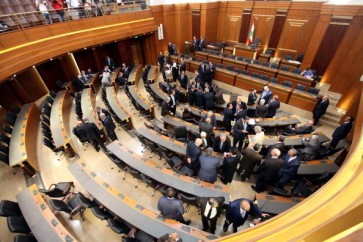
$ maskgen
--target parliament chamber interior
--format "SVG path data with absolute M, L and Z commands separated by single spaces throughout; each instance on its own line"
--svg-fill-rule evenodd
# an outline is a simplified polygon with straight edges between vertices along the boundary
M 358 0 L 224 1 L 96 0 L 0 0 L 0 241 L 73 241 L 196 241 L 360 241 L 363 236 L 363 173 L 362 150 L 363 98 L 363 2 Z

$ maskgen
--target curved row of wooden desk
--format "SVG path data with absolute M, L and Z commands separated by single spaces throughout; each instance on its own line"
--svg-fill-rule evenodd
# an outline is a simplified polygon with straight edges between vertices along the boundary
M 110 185 L 95 173 L 87 170 L 86 164 L 82 161 L 78 161 L 69 166 L 68 168 L 73 175 L 78 181 L 92 196 L 118 216 L 124 219 L 132 224 L 136 227 L 157 238 L 162 236 L 167 233 L 176 232 L 186 241 L 194 242 L 210 240 L 218 238 L 217 236 L 204 232 L 170 219 L 166 219 L 157 212 L 146 208 L 139 203 L 127 196 Z

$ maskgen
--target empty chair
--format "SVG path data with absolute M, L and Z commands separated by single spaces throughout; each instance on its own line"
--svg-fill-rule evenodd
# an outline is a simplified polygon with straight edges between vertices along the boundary
M 303 61 L 304 57 L 304 53 L 300 53 L 297 57 L 296 60 L 300 62 L 301 63 Z
M 217 64 L 218 69 L 219 68 L 223 68 L 223 64 Z
M 184 209 L 186 213 L 188 210 L 189 205 L 196 205 L 197 203 L 196 201 L 197 197 L 193 195 L 185 193 L 179 193 L 181 201 L 187 204 Z
M 5 119 L 4 119 L 6 123 L 12 126 L 14 126 L 16 120 L 16 116 L 11 112 L 7 112 L 5 116 Z
M 243 61 L 244 58 L 242 56 L 238 56 L 237 59 L 239 61 Z
M 0 203 L 0 216 L 4 217 L 15 216 L 22 216 L 22 213 L 19 206 L 17 202 L 15 202 L 7 200 L 1 200 Z
M 207 52 L 207 49 L 202 49 L 202 52 Z
M 0 145 L 0 152 L 6 155 L 9 155 L 9 147 L 5 145 L 1 144 Z
M 285 65 L 283 65 L 283 67 L 282 65 L 280 69 L 284 71 L 289 71 L 290 67 Z
M 279 65 L 278 63 L 272 63 L 270 67 L 274 69 L 278 69 Z
M 176 126 L 174 129 L 175 139 L 182 142 L 187 142 L 187 131 L 186 126 Z
M 47 124 L 48 124 L 49 127 L 50 123 L 50 120 L 48 116 L 44 115 L 40 115 L 40 117 L 41 121 L 42 121 Z
M 9 146 L 10 140 L 10 138 L 4 134 L 0 133 L 0 141 L 1 141 Z
M 8 155 L 1 153 L 0 154 L 0 161 L 8 165 L 9 165 L 9 159 Z
M 263 52 L 266 54 L 272 54 L 272 50 L 268 49 L 267 49 Z
M 301 84 L 297 84 L 296 87 L 297 90 L 304 91 L 306 90 L 306 86 L 305 86 Z
M 260 64 L 260 61 L 258 60 L 253 60 L 253 64 Z
M 58 152 L 62 152 L 60 156 L 59 155 L 58 160 L 60 160 L 60 159 L 64 154 L 65 156 L 64 147 L 56 148 L 54 144 L 50 141 L 46 139 L 43 139 L 43 144 L 49 148 L 54 152 L 57 154 Z
M 82 220 L 84 220 L 84 218 L 83 214 L 86 208 L 82 205 L 81 200 L 82 199 L 86 199 L 82 193 L 75 193 L 77 194 L 72 194 L 72 198 L 67 202 L 66 203 L 61 200 L 51 199 L 49 201 L 51 207 L 53 211 L 59 211 L 67 213 L 69 215 L 69 219 L 72 220 L 73 216 L 79 213 Z
M 143 181 L 146 185 L 148 188 L 149 186 L 154 189 L 152 193 L 151 192 L 151 196 L 153 196 L 158 187 L 158 186 L 162 185 L 160 184 L 153 179 L 141 173 L 140 175 Z
M 26 221 L 23 217 L 19 216 L 11 216 L 7 217 L 7 223 L 9 231 L 12 233 L 29 234 L 31 231 Z
M 4 123 L 2 127 L 2 130 L 10 136 L 11 136 L 13 129 L 11 126 L 5 123 Z
M 21 110 L 21 108 L 14 104 L 14 105 L 11 106 L 11 110 L 14 114 L 18 114 Z
M 227 57 L 229 55 L 226 53 L 222 53 L 222 57 Z
M 268 62 L 264 62 L 263 61 L 262 66 L 267 67 L 269 67 L 270 63 Z
M 234 55 L 230 55 L 230 57 L 228 58 L 232 59 L 236 59 L 236 56 Z
M 251 59 L 250 58 L 246 58 L 242 61 L 249 63 L 251 63 Z
M 145 139 L 145 141 L 147 145 L 151 152 L 156 153 L 159 155 L 160 159 L 161 159 L 161 157 L 158 147 L 154 142 L 150 141 L 147 139 Z M 149 157 L 151 158 L 153 155 L 153 154 Z
M 266 75 L 260 75 L 260 79 L 267 81 L 268 80 L 268 76 Z
M 54 100 L 55 99 L 51 96 L 47 96 L 45 100 L 46 102 L 50 104 L 50 106 L 53 104 Z
M 258 78 L 259 76 L 259 74 L 255 72 L 252 72 L 251 76 L 255 78 Z
M 301 69 L 296 67 L 294 68 L 293 68 L 292 72 L 298 74 L 302 73 L 301 72 Z
M 318 95 L 320 91 L 320 89 L 313 87 L 309 87 L 309 88 L 308 92 L 314 94 L 314 95 Z
M 228 65 L 227 64 L 226 69 L 232 71 L 233 70 L 233 66 L 232 65 Z
M 48 108 L 47 108 L 43 106 L 42 110 L 41 108 L 41 113 L 47 115 L 49 117 L 50 117 L 50 113 L 51 111 L 50 107 Z
M 50 92 L 50 96 L 54 99 L 56 96 L 56 92 L 52 90 Z
M 119 234 L 123 234 L 127 235 L 129 233 L 130 229 L 124 222 L 119 219 L 110 218 L 106 221 L 108 222 L 108 226 L 116 233 Z
M 45 123 L 46 122 L 41 121 L 41 128 L 46 131 L 46 132 L 51 133 L 50 127 Z
M 242 70 L 242 73 L 240 74 L 249 75 L 249 71 L 247 70 Z
M 144 137 L 139 134 L 140 133 L 135 132 L 136 137 L 137 137 L 142 144 L 142 146 L 145 148 L 140 152 L 142 152 L 147 148 L 147 144 L 145 140 L 146 140 Z
M 62 197 L 67 196 L 70 192 L 70 190 L 74 187 L 74 183 L 72 182 L 60 182 L 56 184 L 51 184 L 48 189 L 38 189 L 38 191 L 47 195 L 50 197 Z
M 293 60 L 293 57 L 290 55 L 286 55 L 285 58 L 285 60 Z
M 239 73 L 241 73 L 241 69 L 237 68 L 234 68 L 233 71 Z
M 140 174 L 140 172 L 133 168 L 128 166 L 125 167 L 125 172 L 123 178 L 124 181 L 126 178 L 127 173 L 129 173 L 135 178 L 138 180 L 141 179 Z M 139 181 L 133 186 L 136 188 L 137 188 Z
M 287 80 L 283 81 L 282 85 L 288 87 L 292 87 L 292 82 L 290 81 L 285 81 Z
M 186 55 L 185 54 L 184 59 L 189 59 L 189 57 L 190 56 Z
M 276 83 L 277 84 L 278 83 L 278 79 L 274 77 L 271 77 L 270 80 L 271 83 Z
M 28 235 L 16 235 L 14 238 L 14 242 L 37 242 L 37 241 L 34 236 Z
M 113 216 L 113 215 L 109 213 L 107 209 L 105 208 L 101 208 L 97 206 L 93 207 L 92 206 L 91 210 L 94 215 L 101 220 L 106 220 L 114 217 Z

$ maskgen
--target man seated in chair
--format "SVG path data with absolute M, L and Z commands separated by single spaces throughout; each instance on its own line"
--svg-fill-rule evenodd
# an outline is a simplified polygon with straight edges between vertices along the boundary
M 213 111 L 209 111 L 207 114 L 203 115 L 201 119 L 200 118 L 200 122 L 204 122 L 207 118 L 210 118 L 211 122 L 209 123 L 212 125 L 213 129 L 216 129 L 217 125 L 217 122 L 215 114 L 214 115 Z
M 222 134 L 214 139 L 214 143 L 213 148 L 214 151 L 220 153 L 226 153 L 230 152 L 231 144 L 230 138 L 225 135 L 227 134 L 222 133 Z
M 300 126 L 295 125 L 287 127 L 284 131 L 284 133 L 289 134 L 308 134 L 314 131 L 313 127 L 314 125 L 314 121 L 310 120 L 305 125 L 298 127 Z
M 283 157 L 283 161 L 282 166 L 279 171 L 278 174 L 278 178 L 277 187 L 283 189 L 286 183 L 290 181 L 297 173 L 297 171 L 300 165 L 300 159 L 297 155 L 297 150 L 295 149 L 290 149 L 287 154 Z
M 300 150 L 301 156 L 303 161 L 313 160 L 317 158 L 319 154 L 321 144 L 319 140 L 319 136 L 317 135 L 312 135 L 311 139 L 305 138 L 305 136 L 302 140 L 302 143 L 304 147 L 304 148 Z

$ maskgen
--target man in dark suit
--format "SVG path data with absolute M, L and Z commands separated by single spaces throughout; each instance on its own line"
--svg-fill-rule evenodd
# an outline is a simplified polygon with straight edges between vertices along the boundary
M 107 55 L 105 65 L 107 65 L 110 69 L 112 72 L 115 68 L 115 62 L 108 56 Z
M 173 44 L 170 42 L 169 41 L 168 48 L 168 52 L 170 55 L 174 55 L 175 51 L 174 52 Z
M 343 124 L 336 128 L 332 135 L 332 140 L 330 143 L 330 147 L 333 149 L 335 149 L 341 139 L 344 139 L 348 135 L 351 130 L 353 125 L 352 123 L 354 122 L 355 118 L 352 116 L 347 116 L 344 121 L 345 121 Z
M 81 143 L 88 142 L 89 142 L 87 135 L 83 130 L 82 128 L 83 122 L 81 121 L 77 121 L 77 126 L 73 128 L 72 132 L 73 132 L 74 136 L 75 134 L 77 138 L 78 138 Z
M 204 97 L 203 95 L 204 103 L 204 109 L 207 110 L 213 110 L 214 108 L 215 98 L 213 92 L 209 92 L 209 89 L 207 88 L 205 88 Z
M 272 91 L 270 91 L 268 86 L 264 86 L 263 90 L 257 92 L 257 93 L 261 93 L 261 95 L 259 101 L 262 99 L 266 100 L 265 101 L 265 105 L 269 104 L 270 100 L 272 97 Z
M 320 118 L 325 114 L 327 109 L 329 105 L 329 100 L 327 95 L 325 95 L 321 97 L 316 98 L 318 99 L 318 100 L 316 105 L 313 111 L 314 126 L 315 125 L 317 125 L 319 121 Z
M 214 63 L 210 61 L 209 64 L 209 68 L 211 73 L 210 74 L 210 80 L 212 81 L 214 78 L 216 67 Z
M 189 168 L 193 170 L 194 174 L 194 175 L 198 174 L 200 167 L 199 158 L 201 154 L 201 151 L 200 147 L 202 143 L 202 139 L 198 138 L 193 142 L 194 141 L 189 141 L 187 145 L 186 151 L 187 161 L 189 165 Z
M 184 241 L 180 238 L 180 236 L 175 232 L 171 233 L 168 233 L 159 238 L 158 238 L 157 242 L 180 242 Z M 130 238 L 129 236 L 128 238 Z
M 164 218 L 167 218 L 175 220 L 184 224 L 188 225 L 190 224 L 190 220 L 185 221 L 183 217 L 184 211 L 185 213 L 184 208 L 182 204 L 182 201 L 176 198 L 175 197 L 176 191 L 172 188 L 168 188 L 167 191 L 167 196 L 165 197 L 161 197 L 158 202 L 157 209 L 160 211 Z
M 185 75 L 185 71 L 181 71 L 181 76 L 180 74 L 179 80 L 181 87 L 184 87 L 182 88 L 187 89 L 188 83 L 188 77 L 189 76 Z
M 97 152 L 99 152 L 100 148 L 100 147 L 107 153 L 109 152 L 102 141 L 100 132 L 96 125 L 94 123 L 90 123 L 88 117 L 83 117 L 83 119 L 82 119 L 84 124 L 81 127 L 81 128 L 86 134 L 88 138 L 88 139 Z
M 162 102 L 161 106 L 162 110 L 161 108 L 161 116 L 164 116 L 168 114 L 173 115 L 173 113 L 170 108 L 170 97 L 168 97 Z
M 193 52 L 194 52 L 198 51 L 199 43 L 199 42 L 196 37 L 197 36 L 193 36 L 192 42 Z
M 241 150 L 242 148 L 245 137 L 249 134 L 249 130 L 248 123 L 249 118 L 246 116 L 242 118 L 238 120 L 237 120 L 233 128 L 233 147 L 237 147 L 236 146 L 238 142 L 238 150 Z
M 236 121 L 246 116 L 248 116 L 247 111 L 247 109 L 243 109 L 243 104 L 239 105 L 237 103 L 237 107 L 235 115 L 235 119 Z
M 259 117 L 265 117 L 267 113 L 268 108 L 269 107 L 265 105 L 265 100 L 263 99 L 261 99 L 259 103 L 256 107 L 256 116 Z
M 267 153 L 265 157 L 267 159 L 271 158 L 271 151 L 275 148 L 276 148 L 281 151 L 281 156 L 284 156 L 286 151 L 285 144 L 284 145 L 285 136 L 281 135 L 278 137 L 278 141 L 274 144 L 268 147 Z
M 239 98 L 238 97 L 236 101 L 232 101 L 233 108 L 233 112 L 235 115 L 236 117 L 236 114 L 238 110 L 238 109 L 245 110 L 247 109 L 247 106 L 245 102 L 244 102 Z
M 224 110 L 223 114 L 224 114 L 223 118 L 223 122 L 225 125 L 225 127 L 226 131 L 230 132 L 232 127 L 231 125 L 231 121 L 234 119 L 233 106 L 231 103 L 228 103 L 226 108 Z
M 300 127 L 296 125 L 289 127 L 287 127 L 284 131 L 284 132 L 292 134 L 308 134 L 312 132 L 313 132 L 313 128 L 314 122 L 311 120 L 309 120 L 306 125 L 300 126 Z
M 251 142 L 243 151 L 243 157 L 240 163 L 240 166 L 237 173 L 241 174 L 241 181 L 246 181 L 244 180 L 249 179 L 252 172 L 255 166 L 260 164 L 263 156 L 258 153 L 259 147 L 259 145 L 255 145 Z
M 203 80 L 204 78 L 204 83 L 209 83 L 207 84 L 211 85 L 212 79 L 212 74 L 210 68 L 208 64 L 207 65 L 206 63 L 205 68 L 203 75 L 204 76 Z
M 181 63 L 179 67 L 179 74 L 181 75 L 183 71 L 184 73 L 186 70 L 186 63 L 184 62 L 184 58 L 181 58 Z
M 217 177 L 217 169 L 220 165 L 220 163 L 218 157 L 212 157 L 213 149 L 209 147 L 210 148 L 207 148 L 205 152 L 207 154 L 199 156 L 200 168 L 198 174 L 199 179 L 206 182 L 213 183 L 216 181 Z
M 204 105 L 203 106 L 204 102 L 204 95 L 202 91 L 202 87 L 200 86 L 195 92 L 195 106 L 199 107 L 203 107 Z
M 250 215 L 256 216 L 258 218 L 253 220 L 253 224 L 258 224 L 262 218 L 267 216 L 269 215 L 261 212 L 261 211 L 256 204 L 254 204 L 252 200 L 242 198 L 235 200 L 229 204 L 226 214 L 226 219 L 223 227 L 223 231 L 225 232 L 227 231 L 230 224 L 233 224 L 233 233 L 237 232 L 237 227 L 242 226 L 249 216 Z
M 81 75 L 77 75 L 79 76 L 72 81 L 72 85 L 74 88 L 76 92 L 82 91 L 84 88 L 84 83 L 82 79 L 81 80 Z
M 319 136 L 317 135 L 312 135 L 311 140 L 307 138 L 303 138 L 302 141 L 304 148 L 300 150 L 301 156 L 302 156 L 302 160 L 307 161 L 316 159 L 316 158 L 319 154 L 321 144 L 319 140 Z
M 281 154 L 279 150 L 275 148 L 271 151 L 271 158 L 267 159 L 263 162 L 261 164 L 258 169 L 258 177 L 256 182 L 256 186 L 251 185 L 251 187 L 254 191 L 258 193 L 266 190 L 267 189 L 271 190 L 270 189 L 271 187 L 275 185 L 278 180 L 278 174 L 281 167 L 284 161 L 283 160 L 279 158 Z
M 103 113 L 107 116 L 110 116 L 110 114 L 107 110 L 102 108 L 98 106 L 95 108 L 95 109 L 99 120 L 100 118 L 100 114 Z
M 241 156 L 237 151 L 235 148 L 232 148 L 231 152 L 224 157 L 223 163 L 221 167 L 222 176 L 221 181 L 225 184 L 231 183 L 233 179 L 234 174 L 237 168 L 237 166 L 241 158 Z
M 201 35 L 198 45 L 198 50 L 203 51 L 201 50 L 205 49 L 205 41 Z
M 196 91 L 195 89 L 195 85 L 191 85 L 188 89 L 188 100 L 189 106 L 194 106 L 195 102 L 195 95 Z
M 252 88 L 248 96 L 247 109 L 247 115 L 251 117 L 254 117 L 255 115 L 256 110 L 255 106 L 257 98 L 256 89 Z
M 221 153 L 226 153 L 230 152 L 231 144 L 230 138 L 225 135 L 227 134 L 221 133 L 220 136 L 216 137 L 214 140 L 213 150 L 216 152 Z
M 212 119 L 208 118 L 203 121 L 201 119 L 201 122 L 199 124 L 199 132 L 203 132 L 202 131 L 206 132 L 208 138 L 212 137 L 213 135 L 213 126 L 211 124 L 211 120 Z
M 200 122 L 204 122 L 207 118 L 210 118 L 211 122 L 210 123 L 213 127 L 213 129 L 215 129 L 217 125 L 217 122 L 215 114 L 214 115 L 213 111 L 209 111 L 207 114 L 203 115 L 201 119 L 200 118 Z
M 164 67 L 164 57 L 162 53 L 163 52 L 159 52 L 158 61 L 159 69 L 160 73 L 163 69 Z
M 177 105 L 176 101 L 177 101 L 176 97 L 176 93 L 174 89 L 173 89 L 169 91 L 171 92 L 170 93 L 169 95 L 170 101 L 169 106 L 170 104 L 170 110 L 173 114 L 174 115 L 176 111 L 176 105 Z
M 214 198 L 198 197 L 197 202 L 200 206 L 201 212 L 201 216 L 203 227 L 203 231 L 207 232 L 210 227 L 210 233 L 214 234 L 215 232 L 217 219 L 220 216 L 224 201 L 224 197 L 218 197 Z
M 295 176 L 300 165 L 300 159 L 297 155 L 297 150 L 295 149 L 290 149 L 287 154 L 283 157 L 283 161 L 284 161 L 281 168 L 278 173 L 279 181 L 278 179 L 277 187 L 283 189 L 284 185 L 288 182 Z
M 273 118 L 276 114 L 277 109 L 281 108 L 280 107 L 280 101 L 278 100 L 278 96 L 276 95 L 274 95 L 271 101 L 268 105 L 268 107 L 267 111 L 266 118 Z
M 118 140 L 117 136 L 115 132 L 116 127 L 110 115 L 108 116 L 105 115 L 105 113 L 101 113 L 100 116 L 100 120 L 104 127 L 108 136 L 111 140 L 112 141 Z

